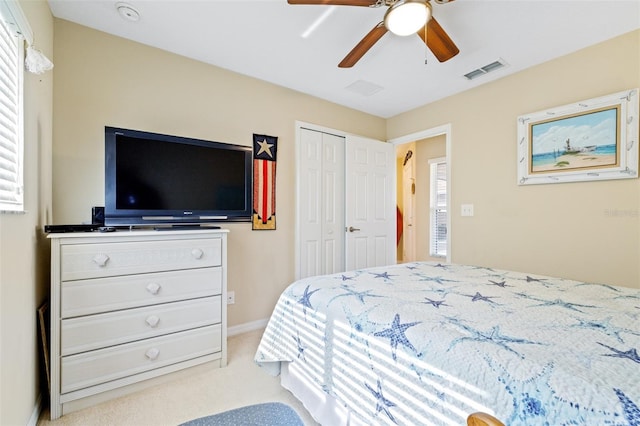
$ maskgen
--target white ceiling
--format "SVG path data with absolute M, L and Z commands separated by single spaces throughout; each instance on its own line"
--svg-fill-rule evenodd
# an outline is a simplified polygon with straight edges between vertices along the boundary
M 125 21 L 118 13 L 113 0 L 48 0 L 54 16 L 109 33 L 286 87 L 387 119 L 403 112 L 625 33 L 640 28 L 640 0 L 459 0 L 446 4 L 432 3 L 434 16 L 460 49 L 460 54 L 445 63 L 438 63 L 418 36 L 400 37 L 388 33 L 351 69 L 339 69 L 336 64 L 383 18 L 386 7 L 376 8 L 345 6 L 328 6 L 290 5 L 284 0 L 125 0 L 141 14 L 138 22 Z M 499 59 L 503 60 L 509 65 L 470 82 L 463 75 Z M 377 93 L 366 95 L 347 88 L 354 83 L 358 86 L 382 88 Z M 301 35 L 328 12 L 323 22 L 305 39 Z

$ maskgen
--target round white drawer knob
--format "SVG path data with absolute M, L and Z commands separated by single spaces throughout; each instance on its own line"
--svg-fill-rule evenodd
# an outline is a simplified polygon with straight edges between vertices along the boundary
M 155 348 L 151 348 L 150 349 L 149 348 L 145 354 L 146 356 L 149 360 L 155 360 L 158 356 L 160 352 L 159 349 Z
M 191 251 L 192 256 L 196 259 L 201 259 L 204 253 L 201 249 L 197 248 Z
M 159 292 L 161 288 L 161 286 L 156 283 L 149 283 L 146 287 L 147 291 L 152 294 L 156 296 Z
M 150 327 L 155 328 L 158 324 L 160 320 L 158 316 L 154 315 L 151 315 L 147 317 L 145 321 Z
M 93 261 L 96 264 L 100 267 L 104 267 L 107 263 L 109 259 L 109 256 L 105 254 L 98 254 L 94 256 Z

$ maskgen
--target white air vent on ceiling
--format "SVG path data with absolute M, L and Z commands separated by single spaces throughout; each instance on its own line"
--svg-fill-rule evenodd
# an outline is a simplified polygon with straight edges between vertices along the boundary
M 371 96 L 376 93 L 384 89 L 383 87 L 367 81 L 361 80 L 357 80 L 345 88 L 348 90 L 354 92 L 363 96 Z
M 504 67 L 508 64 L 501 59 L 498 60 L 477 69 L 470 72 L 464 75 L 467 79 L 472 80 L 476 78 L 487 74 L 488 73 Z

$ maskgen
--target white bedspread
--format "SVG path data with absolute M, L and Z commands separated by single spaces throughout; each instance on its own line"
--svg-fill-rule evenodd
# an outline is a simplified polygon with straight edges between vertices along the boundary
M 640 425 L 640 290 L 580 282 L 477 267 L 419 262 L 303 279 L 289 286 L 280 297 L 256 354 L 256 362 L 265 367 L 279 367 L 281 361 L 292 362 L 304 369 L 308 381 L 340 402 L 365 423 L 411 425 L 438 424 L 462 425 L 470 412 L 479 411 L 491 412 L 508 425 Z

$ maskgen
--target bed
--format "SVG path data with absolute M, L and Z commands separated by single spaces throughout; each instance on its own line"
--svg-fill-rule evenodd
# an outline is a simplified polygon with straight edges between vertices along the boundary
M 290 285 L 279 298 L 256 353 L 255 362 L 273 374 L 282 374 L 282 384 L 294 393 L 322 425 L 426 425 L 463 425 L 471 412 L 484 412 L 495 416 L 508 425 L 640 425 L 640 290 L 471 266 L 425 262 L 415 262 L 302 279 Z

